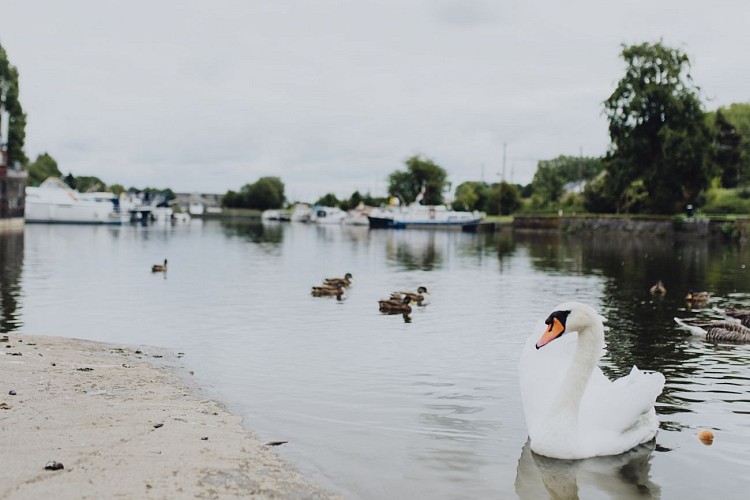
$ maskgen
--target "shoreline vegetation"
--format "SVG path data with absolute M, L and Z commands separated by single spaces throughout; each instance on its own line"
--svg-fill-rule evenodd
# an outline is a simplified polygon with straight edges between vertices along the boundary
M 625 235 L 638 234 L 653 234 L 661 236 L 715 237 L 735 241 L 750 241 L 750 216 L 743 214 L 687 217 L 683 215 L 615 214 L 572 214 L 567 212 L 562 214 L 535 214 L 499 215 L 487 216 L 477 229 L 481 232 L 499 231 L 508 228 L 524 230 L 557 231 L 566 233 L 589 232 L 606 232 L 611 234 L 620 233 Z M 260 221 L 262 212 L 256 209 L 225 209 L 218 213 L 206 214 L 199 217 L 206 220 L 241 221 Z
M 180 378 L 172 365 L 181 356 L 155 348 L 123 346 L 59 337 L 0 334 L 3 352 L 0 358 L 0 445 L 3 458 L 0 468 L 0 498 L 189 498 L 339 498 L 309 481 L 276 454 L 270 444 L 262 442 L 219 402 L 201 399 L 199 390 Z

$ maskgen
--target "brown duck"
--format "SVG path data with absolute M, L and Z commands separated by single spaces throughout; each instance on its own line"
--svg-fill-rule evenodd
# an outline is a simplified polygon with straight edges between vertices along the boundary
M 662 296 L 666 295 L 666 289 L 662 281 L 658 280 L 649 290 L 652 295 L 658 296 Z
M 336 286 L 334 285 L 341 283 L 345 288 L 349 286 L 353 277 L 351 273 L 346 273 L 343 278 L 327 278 L 323 280 L 326 285 L 331 285 Z
M 424 294 L 428 294 L 427 288 L 421 285 L 416 292 L 410 292 L 402 291 L 392 292 L 390 296 L 391 300 L 401 300 L 408 295 L 412 300 L 414 302 L 419 305 L 424 301 Z
M 340 299 L 344 291 L 344 288 L 342 284 L 338 284 L 333 286 L 313 286 L 311 291 L 312 295 L 317 297 L 326 296 L 335 296 Z
M 406 296 L 400 300 L 393 299 L 387 300 L 379 300 L 379 308 L 380 312 L 389 313 L 401 313 L 406 314 L 410 313 L 412 309 L 409 304 L 412 300 L 410 296 Z
M 709 293 L 705 291 L 697 292 L 690 290 L 686 296 L 685 300 L 688 305 L 695 306 L 699 306 L 704 305 L 708 302 L 709 298 Z

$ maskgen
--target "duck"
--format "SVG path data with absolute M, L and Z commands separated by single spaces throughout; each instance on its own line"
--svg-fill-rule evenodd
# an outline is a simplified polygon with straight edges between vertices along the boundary
M 325 278 L 323 282 L 327 285 L 335 285 L 340 282 L 344 287 L 348 287 L 351 283 L 353 277 L 351 273 L 346 273 L 343 278 Z
M 340 299 L 344 291 L 343 285 L 339 284 L 333 286 L 313 286 L 311 291 L 312 295 L 317 297 L 326 296 L 335 296 Z
M 400 313 L 407 314 L 411 313 L 412 309 L 410 305 L 409 305 L 412 300 L 410 296 L 406 296 L 399 300 L 392 299 L 386 300 L 379 300 L 379 311 L 387 313 Z
M 734 321 L 710 320 L 686 319 L 682 319 L 675 317 L 675 322 L 693 333 L 705 337 L 706 341 L 715 342 L 742 343 L 750 343 L 750 328 Z
M 390 296 L 391 300 L 402 300 L 405 296 L 409 296 L 415 304 L 421 305 L 424 300 L 424 294 L 428 294 L 427 288 L 421 285 L 416 292 L 412 292 L 402 291 L 392 292 Z
M 565 302 L 554 308 L 545 321 L 546 326 L 541 336 L 532 334 L 526 341 L 519 363 L 519 377 L 523 409 L 528 431 L 531 450 L 540 455 L 560 459 L 580 459 L 621 454 L 651 440 L 656 436 L 659 424 L 653 404 L 664 388 L 665 378 L 661 373 L 640 371 L 635 365 L 628 375 L 613 381 L 606 377 L 597 365 L 604 351 L 604 318 L 588 305 L 578 302 Z
M 166 272 L 167 270 L 167 265 L 168 261 L 165 257 L 163 264 L 156 264 L 152 266 L 152 272 Z
M 658 296 L 662 296 L 666 295 L 666 289 L 662 281 L 658 280 L 649 290 L 652 295 Z
M 709 292 L 705 291 L 697 292 L 690 290 L 686 296 L 685 300 L 688 305 L 704 305 L 708 302 L 709 298 Z

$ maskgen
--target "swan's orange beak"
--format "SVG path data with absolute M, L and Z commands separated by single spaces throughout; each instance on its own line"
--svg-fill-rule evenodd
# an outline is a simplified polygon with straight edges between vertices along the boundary
M 540 339 L 536 344 L 536 348 L 538 349 L 542 347 L 558 337 L 564 332 L 565 326 L 556 318 L 552 318 L 552 321 L 549 325 L 548 329 L 544 333 Z

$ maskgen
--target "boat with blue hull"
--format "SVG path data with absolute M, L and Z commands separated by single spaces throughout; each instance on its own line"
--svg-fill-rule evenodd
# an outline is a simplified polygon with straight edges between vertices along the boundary
M 441 229 L 460 229 L 469 230 L 479 225 L 485 219 L 485 213 L 476 211 L 470 212 L 453 210 L 443 205 L 422 205 L 414 203 L 404 208 L 381 208 L 373 209 L 368 215 L 370 228 L 381 228 L 404 229 L 412 228 Z

